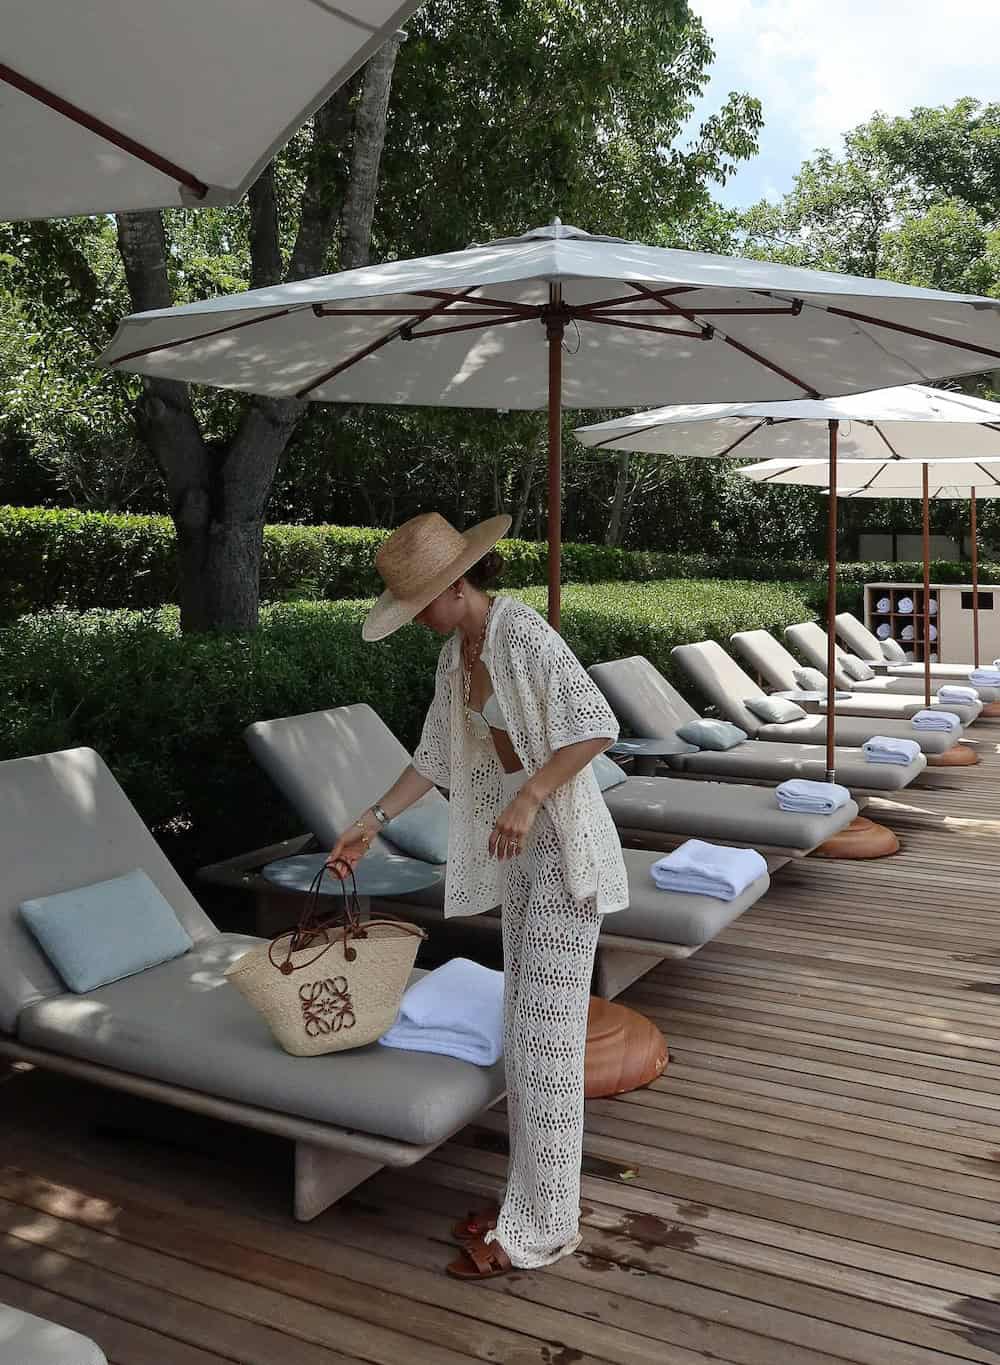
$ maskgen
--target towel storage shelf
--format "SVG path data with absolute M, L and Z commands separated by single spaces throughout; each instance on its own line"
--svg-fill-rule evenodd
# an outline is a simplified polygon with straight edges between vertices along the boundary
M 889 625 L 892 637 L 920 663 L 924 662 L 926 643 L 924 639 L 923 584 L 918 582 L 871 582 L 864 585 L 864 621 L 869 630 L 877 634 L 879 626 Z M 930 599 L 936 606 L 930 619 L 938 635 L 931 643 L 931 662 L 963 663 L 973 659 L 973 588 L 969 583 L 953 584 L 931 583 Z M 979 587 L 979 631 L 981 660 L 989 661 L 1000 655 L 1000 586 L 981 583 Z M 908 625 L 913 627 L 913 639 L 903 639 L 903 631 Z M 901 612 L 899 604 L 907 605 L 908 598 L 914 610 Z

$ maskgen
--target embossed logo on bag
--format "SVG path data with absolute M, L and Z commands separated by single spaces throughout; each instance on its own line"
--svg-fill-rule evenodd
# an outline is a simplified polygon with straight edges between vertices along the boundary
M 347 980 L 343 975 L 303 984 L 299 989 L 304 1028 L 308 1037 L 313 1038 L 351 1028 L 355 1025 L 355 1015 Z

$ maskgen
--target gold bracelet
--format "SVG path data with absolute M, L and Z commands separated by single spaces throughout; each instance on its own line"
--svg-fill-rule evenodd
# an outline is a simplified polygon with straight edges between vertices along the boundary
M 366 849 L 370 847 L 371 843 L 371 839 L 363 823 L 362 819 L 359 819 L 354 822 L 356 827 L 359 829 L 361 839 Z

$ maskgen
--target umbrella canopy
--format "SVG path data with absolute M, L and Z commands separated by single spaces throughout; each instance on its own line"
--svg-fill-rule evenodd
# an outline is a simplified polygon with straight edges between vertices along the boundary
M 420 0 L 339 0 L 201 0 L 167 4 L 160 0 L 95 0 L 69 5 L 62 0 L 6 0 L 3 6 L 2 62 L 0 66 L 0 220 L 236 202 L 302 123 L 375 52 L 418 5 Z
M 818 402 L 703 404 L 678 405 L 635 414 L 578 430 L 575 434 L 584 444 L 605 449 L 685 456 L 740 456 L 798 465 L 811 459 L 827 463 L 829 420 L 837 420 L 839 459 L 885 461 L 942 459 L 948 455 L 941 446 L 955 447 L 954 456 L 968 460 L 1000 456 L 1000 404 L 913 383 L 904 386 L 859 393 Z
M 787 455 L 766 461 L 766 481 L 803 482 L 826 488 L 829 496 L 827 627 L 828 633 L 827 776 L 834 779 L 836 563 L 838 468 L 841 458 L 870 453 L 881 457 L 867 472 L 873 477 L 883 464 L 908 464 L 907 485 L 922 484 L 925 461 L 932 455 L 946 464 L 949 456 L 969 462 L 970 456 L 1000 458 L 1000 405 L 920 386 L 912 385 L 821 400 L 768 403 L 676 405 L 582 428 L 574 434 L 586 445 L 607 450 L 670 454 L 680 457 L 730 457 Z M 929 672 L 924 685 L 929 704 Z
M 660 248 L 589 234 L 555 221 L 550 227 L 441 256 L 396 262 L 126 318 L 102 359 L 113 368 L 271 395 L 330 401 L 529 409 L 547 406 L 549 415 L 549 615 L 558 627 L 562 404 L 589 406 L 650 402 L 671 395 L 786 398 L 850 392 L 863 382 L 889 383 L 975 371 L 1000 361 L 1000 302 L 760 262 Z

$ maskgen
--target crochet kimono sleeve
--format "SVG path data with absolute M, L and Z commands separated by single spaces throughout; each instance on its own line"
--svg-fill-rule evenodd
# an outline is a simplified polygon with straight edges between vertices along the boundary
M 421 738 L 413 757 L 413 767 L 423 776 L 438 786 L 451 789 L 451 679 L 448 667 L 447 650 L 444 650 L 438 666 L 434 696 L 424 722 Z
M 605 737 L 612 744 L 619 736 L 619 724 L 606 699 L 561 637 L 552 630 L 546 671 L 545 710 L 546 739 L 552 752 L 575 743 Z

